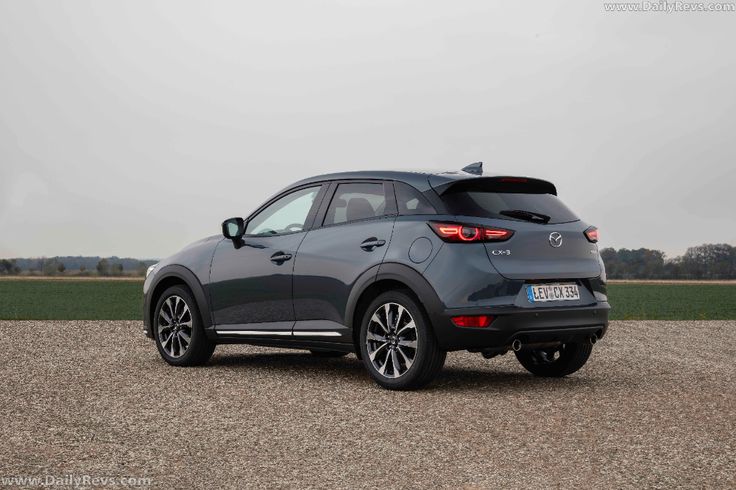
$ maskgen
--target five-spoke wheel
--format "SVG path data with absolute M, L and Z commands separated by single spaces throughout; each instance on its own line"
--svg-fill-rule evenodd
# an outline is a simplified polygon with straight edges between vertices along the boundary
M 190 345 L 192 333 L 192 317 L 191 310 L 184 299 L 176 295 L 172 295 L 165 299 L 159 311 L 157 328 L 162 347 L 172 358 L 177 358 L 182 356 Z
M 215 347 L 215 343 L 208 339 L 202 327 L 200 315 L 196 302 L 188 288 L 178 285 L 169 288 L 159 297 L 154 314 L 155 324 L 155 339 L 159 352 L 164 360 L 170 364 L 180 366 L 187 366 L 203 364 L 210 358 Z
M 388 302 L 379 306 L 371 316 L 366 337 L 367 350 L 370 360 L 377 371 L 382 375 L 389 378 L 397 378 L 403 375 L 411 368 L 416 356 L 418 341 L 417 327 L 411 314 L 400 304 L 393 302 Z
M 370 374 L 381 386 L 392 389 L 413 389 L 418 388 L 430 382 L 442 368 L 446 353 L 440 349 L 423 311 L 412 295 L 402 290 L 381 293 L 366 309 L 361 326 L 360 337 L 361 356 Z
M 562 377 L 573 373 L 579 370 L 587 361 L 592 351 L 592 344 L 588 342 L 581 342 L 565 343 L 555 347 L 539 349 L 523 349 L 515 353 L 518 360 L 522 365 L 526 369 L 534 375 L 546 377 Z

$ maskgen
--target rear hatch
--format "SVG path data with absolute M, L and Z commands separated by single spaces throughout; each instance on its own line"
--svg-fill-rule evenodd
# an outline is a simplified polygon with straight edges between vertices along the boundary
M 532 281 L 547 280 L 582 279 L 600 276 L 601 272 L 597 246 L 589 241 L 584 232 L 589 226 L 581 221 L 556 195 L 556 189 L 551 183 L 541 180 L 516 177 L 473 177 L 449 182 L 434 182 L 430 177 L 430 183 L 440 196 L 449 214 L 459 221 L 512 230 L 514 235 L 505 242 L 484 242 L 488 257 L 494 268 L 506 278 Z

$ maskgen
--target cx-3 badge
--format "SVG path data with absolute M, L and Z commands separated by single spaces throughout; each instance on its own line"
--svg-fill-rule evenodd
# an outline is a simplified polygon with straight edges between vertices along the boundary
M 549 242 L 552 247 L 557 248 L 561 247 L 562 243 L 562 235 L 558 232 L 552 232 L 549 236 Z

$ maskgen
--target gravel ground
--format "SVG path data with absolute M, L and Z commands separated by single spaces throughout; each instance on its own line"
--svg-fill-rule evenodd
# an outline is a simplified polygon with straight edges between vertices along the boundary
M 524 372 L 511 354 L 489 361 L 476 354 L 452 353 L 439 380 L 425 391 L 406 393 L 383 391 L 370 380 L 355 356 L 331 360 L 313 359 L 307 353 L 241 346 L 220 346 L 207 367 L 182 369 L 168 367 L 159 357 L 152 342 L 142 336 L 140 322 L 79 321 L 75 322 L 0 322 L 1 376 L 0 477 L 17 476 L 73 475 L 150 477 L 154 487 L 467 487 L 706 487 L 735 488 L 736 480 L 736 322 L 613 322 L 606 339 L 597 344 L 590 362 L 579 373 L 562 380 L 537 379 Z

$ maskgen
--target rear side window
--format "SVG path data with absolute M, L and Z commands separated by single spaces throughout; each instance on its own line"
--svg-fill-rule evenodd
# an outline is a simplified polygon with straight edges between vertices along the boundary
M 451 191 L 442 195 L 442 199 L 451 214 L 479 217 L 546 222 L 552 224 L 576 221 L 580 220 L 561 200 L 552 194 L 532 193 L 512 193 L 473 191 Z
M 395 182 L 394 185 L 398 207 L 399 215 L 406 215 L 436 214 L 436 211 L 426 198 L 415 188 L 407 184 L 400 182 Z
M 327 211 L 324 221 L 324 225 L 328 225 L 344 223 L 379 217 L 386 214 L 386 197 L 383 183 L 345 183 L 339 184 Z

